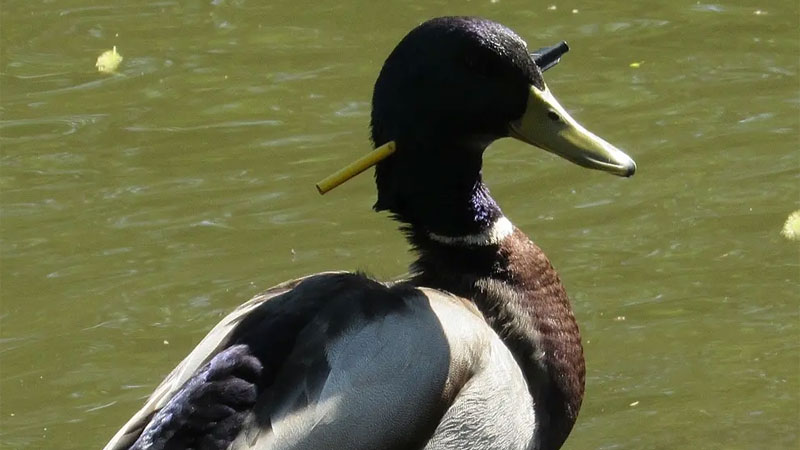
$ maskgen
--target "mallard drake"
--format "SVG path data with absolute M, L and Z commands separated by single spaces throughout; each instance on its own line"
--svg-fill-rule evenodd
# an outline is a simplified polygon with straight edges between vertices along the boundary
M 156 389 L 143 406 L 114 436 L 105 449 L 469 449 L 559 449 L 572 429 L 583 399 L 585 368 L 579 331 L 561 280 L 542 251 L 506 218 L 481 179 L 482 155 L 490 142 L 509 136 L 561 156 L 577 164 L 626 177 L 635 173 L 635 162 L 623 152 L 581 127 L 553 97 L 542 77 L 542 71 L 557 61 L 566 44 L 531 54 L 522 38 L 502 25 L 480 18 L 444 17 L 425 22 L 406 35 L 386 60 L 374 88 L 371 129 L 376 150 L 317 186 L 323 193 L 374 164 L 378 199 L 373 209 L 389 212 L 400 224 L 417 255 L 408 280 L 382 283 L 359 273 L 321 273 L 280 284 L 244 303 L 222 320 Z

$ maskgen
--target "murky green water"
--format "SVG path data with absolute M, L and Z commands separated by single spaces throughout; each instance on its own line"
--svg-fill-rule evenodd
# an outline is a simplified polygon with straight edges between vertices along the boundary
M 404 241 L 388 218 L 370 211 L 375 191 L 370 176 L 361 177 L 321 199 L 312 183 L 367 149 L 370 90 L 384 57 L 410 28 L 429 17 L 446 14 L 482 15 L 512 26 L 534 47 L 568 39 L 573 49 L 547 77 L 550 87 L 579 120 L 635 156 L 641 170 L 629 181 L 586 170 L 512 142 L 499 142 L 487 154 L 485 175 L 507 215 L 545 249 L 563 276 L 582 327 L 588 362 L 587 397 L 568 449 L 638 449 L 649 448 L 792 449 L 800 444 L 799 246 L 778 235 L 784 219 L 800 205 L 800 14 L 797 1 L 636 4 L 627 1 L 534 3 L 525 1 L 428 2 L 172 1 L 137 2 L 77 1 L 3 1 L 0 10 L 1 193 L 0 444 L 3 448 L 97 449 L 140 406 L 142 399 L 224 313 L 257 292 L 288 278 L 326 269 L 365 269 L 384 279 L 402 274 L 410 260 Z M 119 76 L 100 76 L 93 68 L 96 56 L 114 44 L 124 57 Z

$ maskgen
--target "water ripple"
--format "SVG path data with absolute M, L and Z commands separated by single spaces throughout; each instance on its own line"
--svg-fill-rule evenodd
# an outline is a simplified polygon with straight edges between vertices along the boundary
M 97 123 L 108 116 L 107 114 L 91 114 L 87 115 L 65 116 L 58 117 L 38 118 L 4 120 L 0 121 L 0 141 L 22 142 L 32 140 L 42 140 L 58 138 L 73 134 L 83 127 Z

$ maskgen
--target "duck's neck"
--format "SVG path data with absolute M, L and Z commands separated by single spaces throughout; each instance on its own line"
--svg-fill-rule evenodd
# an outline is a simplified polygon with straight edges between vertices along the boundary
M 488 189 L 481 180 L 482 154 L 485 144 L 451 146 L 448 150 L 441 149 L 445 144 L 429 143 L 410 144 L 398 140 L 398 151 L 390 158 L 376 167 L 376 181 L 378 188 L 378 200 L 374 209 L 391 211 L 398 220 L 408 225 L 412 233 L 431 234 L 445 238 L 478 235 L 491 229 L 502 216 L 501 210 L 489 194 Z M 414 146 L 415 150 L 404 152 L 402 147 Z
M 536 410 L 538 450 L 558 449 L 566 438 L 576 419 L 583 395 L 585 370 L 579 332 L 567 296 L 558 276 L 543 252 L 507 220 L 481 180 L 482 155 L 485 145 L 477 138 L 473 143 L 444 148 L 435 144 L 412 144 L 399 139 L 397 152 L 376 166 L 376 180 L 379 194 L 375 209 L 391 211 L 398 220 L 404 223 L 407 236 L 419 257 L 412 266 L 413 284 L 445 290 L 474 301 L 492 327 L 516 358 L 527 380 Z
M 445 290 L 474 301 L 492 327 L 515 356 L 527 380 L 536 408 L 538 449 L 558 449 L 569 433 L 577 417 L 583 396 L 585 369 L 579 332 L 567 296 L 558 276 L 543 252 L 501 214 L 495 220 L 475 232 L 459 236 L 434 233 L 423 227 L 410 226 L 409 239 L 419 255 L 412 267 L 414 284 Z

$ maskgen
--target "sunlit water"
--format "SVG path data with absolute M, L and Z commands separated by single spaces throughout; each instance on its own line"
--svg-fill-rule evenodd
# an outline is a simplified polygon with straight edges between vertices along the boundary
M 633 154 L 641 170 L 629 181 L 584 169 L 514 142 L 497 142 L 486 155 L 485 176 L 506 214 L 546 251 L 563 276 L 582 329 L 588 364 L 587 395 L 568 449 L 797 448 L 800 441 L 800 340 L 798 310 L 800 247 L 778 235 L 784 219 L 800 206 L 800 107 L 798 2 L 786 0 L 764 3 L 632 2 L 556 2 L 490 1 L 421 3 L 200 1 L 104 2 L 82 0 L 52 2 L 4 1 L 0 7 L 1 206 L 0 445 L 4 448 L 99 448 L 141 404 L 143 398 L 223 314 L 256 293 L 286 279 L 325 269 L 364 269 L 383 279 L 403 274 L 411 258 L 392 221 L 370 211 L 375 191 L 370 175 L 360 177 L 322 198 L 312 184 L 368 149 L 369 103 L 372 85 L 384 58 L 406 31 L 427 18 L 447 14 L 482 15 L 511 26 L 535 48 L 567 39 L 573 50 L 545 78 L 562 103 L 586 126 Z M 125 58 L 117 76 L 103 76 L 94 71 L 95 58 L 114 44 Z

